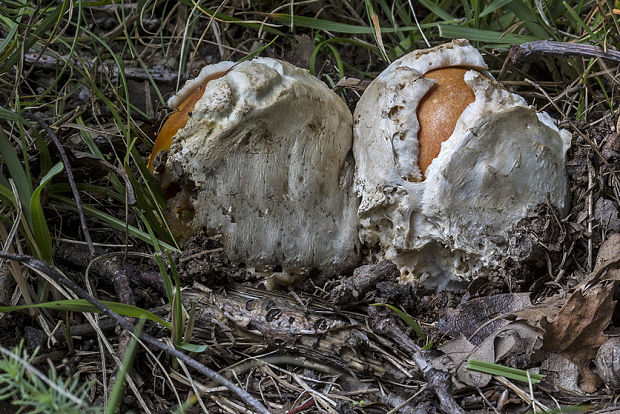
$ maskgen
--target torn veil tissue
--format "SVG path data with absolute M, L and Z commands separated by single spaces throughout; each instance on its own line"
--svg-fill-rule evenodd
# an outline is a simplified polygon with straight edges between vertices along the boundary
M 350 111 L 338 95 L 306 71 L 284 62 L 268 58 L 256 58 L 233 66 L 229 61 L 215 68 L 219 75 L 209 79 L 210 69 L 206 69 L 208 83 L 194 82 L 181 91 L 181 97 L 172 99 L 170 103 L 180 107 L 193 95 L 196 87 L 203 88 L 201 97 L 188 109 L 187 122 L 170 137 L 169 148 L 162 144 L 154 148 L 153 152 L 168 149 L 167 158 L 156 173 L 168 199 L 167 210 L 168 220 L 176 236 L 186 239 L 200 229 L 221 233 L 225 251 L 232 260 L 269 273 L 287 283 L 312 271 L 332 276 L 358 262 L 359 242 L 357 231 L 357 215 L 358 199 L 352 191 L 354 164 L 351 154 L 352 138 L 352 120 Z
M 415 51 L 395 61 L 371 83 L 361 98 L 354 113 L 354 154 L 356 162 L 355 190 L 362 199 L 359 211 L 361 240 L 379 248 L 381 257 L 394 262 L 399 267 L 403 283 L 424 277 L 427 288 L 440 289 L 473 279 L 480 269 L 497 267 L 506 251 L 503 245 L 510 229 L 536 205 L 548 200 L 561 211 L 567 210 L 567 180 L 564 163 L 571 136 L 567 131 L 558 129 L 551 117 L 528 106 L 523 98 L 508 91 L 484 73 L 486 66 L 479 52 L 462 39 L 430 49 Z M 428 166 L 423 177 L 418 162 L 419 147 L 425 144 L 418 141 L 418 131 L 428 119 L 418 118 L 417 108 L 426 94 L 431 92 L 435 81 L 424 77 L 424 73 L 444 67 L 472 68 L 464 73 L 464 81 L 472 90 L 475 98 L 463 111 L 437 157 Z M 438 106 L 434 112 L 441 114 L 444 110 Z

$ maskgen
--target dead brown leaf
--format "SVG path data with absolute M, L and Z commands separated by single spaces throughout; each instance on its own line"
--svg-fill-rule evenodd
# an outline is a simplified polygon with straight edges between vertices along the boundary
M 477 346 L 473 345 L 464 336 L 448 342 L 438 348 L 445 355 L 433 362 L 434 366 L 439 366 L 452 372 L 456 371 L 456 378 L 461 382 L 470 386 L 485 387 L 493 376 L 482 372 L 466 369 L 467 362 L 472 359 L 497 363 L 514 355 L 530 355 L 541 346 L 540 339 L 541 331 L 522 321 L 515 321 L 501 327 L 486 338 Z
M 606 280 L 620 280 L 620 233 L 615 233 L 608 236 L 605 241 L 601 244 L 595 263 L 594 270 L 581 282 L 573 289 L 583 289 L 595 285 L 600 282 Z
M 593 392 L 596 388 L 598 378 L 589 368 L 590 363 L 596 354 L 598 348 L 605 342 L 606 336 L 602 333 L 610 323 L 616 303 L 612 300 L 613 294 L 613 283 L 606 284 L 599 284 L 586 290 L 577 289 L 570 295 L 560 310 L 556 318 L 552 319 L 545 318 L 541 320 L 541 326 L 545 331 L 543 338 L 543 350 L 560 354 L 575 363 L 579 369 L 581 381 L 579 385 L 584 392 Z
M 550 353 L 546 359 L 541 364 L 541 373 L 545 375 L 545 384 L 550 385 L 569 393 L 582 394 L 582 391 L 578 388 L 579 371 L 576 364 L 558 354 Z
M 537 328 L 542 328 L 541 320 L 555 320 L 566 300 L 565 296 L 559 294 L 547 298 L 541 303 L 513 312 L 509 315 L 509 319 L 521 320 L 525 321 L 530 325 Z
M 437 325 L 438 332 L 442 334 L 447 334 L 455 338 L 464 335 L 473 345 L 479 345 L 486 338 L 510 322 L 504 318 L 506 315 L 531 306 L 529 297 L 529 293 L 510 293 L 481 297 L 473 299 L 461 304 L 455 309 L 450 309 Z
M 620 280 L 620 233 L 615 233 L 608 236 L 606 240 L 602 244 L 599 250 L 596 261 L 594 270 L 585 281 L 578 286 L 586 285 L 591 286 L 603 280 Z
M 618 208 L 612 200 L 601 197 L 597 201 L 595 205 L 594 213 L 594 217 L 604 229 L 606 229 L 610 232 L 620 232 L 620 222 Z

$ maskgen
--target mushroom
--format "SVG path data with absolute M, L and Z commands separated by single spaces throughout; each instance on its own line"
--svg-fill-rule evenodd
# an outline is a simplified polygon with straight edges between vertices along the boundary
M 178 109 L 168 117 L 160 129 L 147 165 L 152 172 L 154 159 L 162 151 L 169 149 L 172 141 L 178 130 L 185 126 L 191 114 L 196 103 L 203 95 L 207 84 L 212 80 L 223 76 L 234 66 L 234 62 L 227 61 L 223 61 L 219 63 L 203 67 L 197 77 L 187 81 L 183 88 L 170 98 L 167 103 L 168 107 Z
M 497 267 L 506 253 L 506 243 L 510 229 L 534 207 L 547 199 L 563 213 L 567 208 L 567 180 L 564 161 L 571 137 L 567 130 L 560 131 L 546 112 L 538 113 L 519 96 L 510 92 L 493 80 L 480 53 L 465 40 L 457 40 L 430 49 L 414 51 L 395 61 L 372 82 L 361 97 L 354 114 L 354 139 L 353 150 L 356 163 L 355 189 L 361 200 L 359 211 L 361 240 L 380 249 L 379 256 L 392 261 L 400 268 L 402 282 L 423 279 L 425 287 L 439 289 L 471 280 L 483 269 Z
M 187 118 L 186 123 L 172 120 L 170 128 L 164 126 L 150 158 L 168 200 L 167 213 L 173 232 L 184 238 L 202 228 L 222 234 L 224 249 L 231 259 L 288 281 L 313 270 L 329 276 L 355 265 L 359 256 L 357 217 L 358 200 L 352 189 L 354 166 L 352 154 L 352 116 L 344 102 L 325 85 L 306 71 L 284 62 L 268 58 L 258 58 L 234 65 L 230 62 L 203 69 L 199 78 L 190 82 L 168 103 L 179 108 L 179 119 Z M 162 150 L 168 150 L 165 159 L 155 160 Z

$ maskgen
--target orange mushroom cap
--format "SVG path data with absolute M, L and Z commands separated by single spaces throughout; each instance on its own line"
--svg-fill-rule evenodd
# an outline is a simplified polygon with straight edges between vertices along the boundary
M 178 106 L 177 111 L 173 112 L 165 121 L 158 134 L 151 153 L 148 159 L 147 167 L 151 172 L 153 169 L 153 163 L 156 157 L 161 151 L 168 150 L 177 131 L 185 126 L 197 101 L 203 96 L 207 83 L 213 80 L 221 77 L 228 73 L 229 69 L 221 72 L 216 72 L 204 78 L 200 83 Z
M 466 107 L 476 99 L 471 87 L 464 82 L 464 74 L 471 69 L 458 67 L 449 67 L 428 71 L 423 77 L 435 80 L 435 84 L 423 98 L 420 102 L 417 109 L 417 116 L 419 123 L 418 139 L 419 143 L 419 153 L 418 164 L 424 178 L 427 167 L 439 154 L 442 142 L 446 141 L 452 134 L 459 118 Z

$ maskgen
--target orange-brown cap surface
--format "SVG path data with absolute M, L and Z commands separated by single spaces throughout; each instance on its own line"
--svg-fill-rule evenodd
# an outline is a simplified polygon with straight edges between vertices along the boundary
M 474 101 L 475 97 L 471 87 L 464 82 L 464 74 L 471 69 L 458 67 L 436 69 L 426 73 L 423 77 L 435 80 L 435 84 L 421 101 L 417 109 L 417 115 L 420 127 L 418 134 L 419 146 L 419 153 L 418 164 L 423 176 L 430 164 L 439 154 L 442 142 L 446 141 L 452 134 L 459 118 L 465 108 Z
M 184 128 L 196 103 L 203 96 L 206 84 L 213 80 L 224 76 L 230 69 L 204 74 L 202 72 L 197 81 L 189 85 L 189 90 L 182 89 L 178 94 L 182 100 L 178 105 L 177 111 L 173 112 L 165 121 L 159 132 L 148 160 L 147 167 L 152 171 L 155 158 L 161 151 L 169 149 L 173 138 L 179 129 Z

